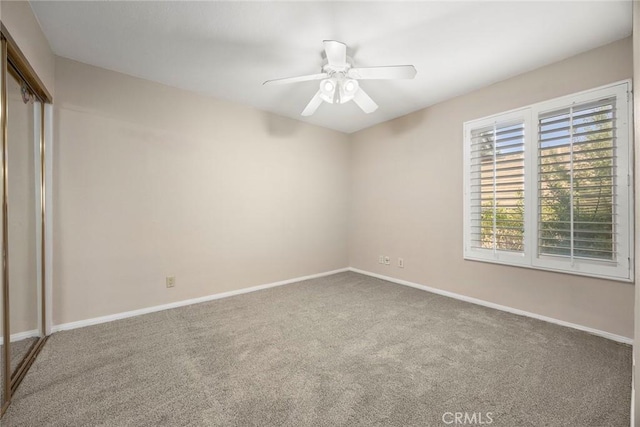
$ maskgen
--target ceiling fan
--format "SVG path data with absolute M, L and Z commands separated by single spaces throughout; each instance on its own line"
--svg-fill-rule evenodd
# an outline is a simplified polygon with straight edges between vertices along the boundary
M 352 100 L 366 113 L 371 113 L 379 107 L 359 85 L 358 80 L 379 79 L 413 79 L 416 74 L 416 68 L 412 65 L 380 66 L 372 67 L 354 67 L 352 59 L 347 56 L 347 47 L 344 43 L 332 40 L 325 40 L 323 44 L 326 55 L 326 63 L 322 66 L 321 73 L 296 77 L 278 79 L 265 81 L 263 85 L 272 85 L 292 83 L 315 80 L 321 80 L 318 92 L 314 96 L 302 112 L 301 116 L 310 116 L 315 112 L 322 102 L 343 104 Z

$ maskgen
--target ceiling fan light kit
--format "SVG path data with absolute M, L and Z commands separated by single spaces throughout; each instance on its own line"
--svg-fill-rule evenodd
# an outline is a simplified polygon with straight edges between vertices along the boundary
M 413 79 L 417 73 L 414 65 L 383 66 L 358 68 L 353 66 L 353 60 L 346 55 L 347 49 L 345 44 L 337 41 L 324 40 L 324 48 L 327 62 L 322 66 L 322 73 L 310 75 L 265 81 L 263 85 L 274 85 L 316 80 L 321 80 L 318 91 L 300 114 L 304 116 L 311 116 L 323 102 L 331 104 L 343 104 L 352 100 L 366 113 L 374 112 L 379 107 L 366 93 L 360 86 L 357 80 L 394 79 Z

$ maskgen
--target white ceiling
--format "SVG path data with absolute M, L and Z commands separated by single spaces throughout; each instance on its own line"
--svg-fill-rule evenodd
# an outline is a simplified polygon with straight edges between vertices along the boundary
M 253 106 L 257 108 L 348 133 L 356 131 L 630 35 L 632 27 L 632 5 L 631 1 L 511 2 L 233 2 L 131 2 L 97 1 L 92 2 L 32 1 L 32 7 L 54 52 L 60 56 L 173 86 Z M 318 88 L 318 82 L 307 82 L 284 86 L 261 86 L 265 80 L 320 72 L 322 43 L 326 38 L 346 42 L 357 66 L 414 64 L 418 72 L 415 80 L 391 81 L 363 81 L 362 86 L 381 107 L 367 116 L 352 102 L 342 105 L 322 104 L 314 116 L 304 118 L 299 115 Z

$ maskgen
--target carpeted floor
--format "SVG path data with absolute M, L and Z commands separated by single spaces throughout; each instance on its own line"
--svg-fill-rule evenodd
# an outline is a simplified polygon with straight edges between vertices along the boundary
M 458 411 L 495 426 L 628 426 L 631 388 L 631 347 L 567 328 L 466 303 L 353 273 L 343 273 L 323 278 L 52 335 L 20 387 L 3 421 L 3 426 L 264 426 L 268 425 L 313 426 L 334 425 L 447 426 Z
M 11 357 L 11 372 L 13 373 L 17 368 L 24 358 L 29 352 L 31 348 L 38 340 L 38 338 L 32 337 L 12 342 L 10 347 Z M 4 347 L 0 344 L 0 388 L 4 383 Z

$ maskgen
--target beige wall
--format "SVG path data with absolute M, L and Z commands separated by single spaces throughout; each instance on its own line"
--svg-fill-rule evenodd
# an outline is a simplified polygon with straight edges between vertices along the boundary
M 54 114 L 54 279 L 53 324 L 59 324 L 132 310 L 347 267 L 348 167 L 348 136 L 278 116 L 60 58 L 56 59 L 56 100 Z M 176 288 L 167 289 L 164 282 L 167 275 L 176 275 Z
M 352 135 L 351 154 L 350 265 L 357 268 L 442 289 L 628 337 L 633 337 L 633 304 L 634 286 L 630 284 L 463 260 L 463 122 L 544 100 L 632 77 L 631 37 L 617 42 L 516 77 Z M 391 266 L 377 264 L 378 254 L 393 257 Z M 404 258 L 405 268 L 397 268 L 397 257 Z
M 36 73 L 52 96 L 54 95 L 55 57 L 40 27 L 28 1 L 2 1 L 0 7 L 0 19 L 25 56 Z
M 632 285 L 462 260 L 462 122 L 632 76 L 630 38 L 626 39 L 349 136 L 314 127 L 258 111 L 54 57 L 26 2 L 2 2 L 0 17 L 51 93 L 56 87 L 54 206 L 54 325 L 344 267 L 351 266 L 436 287 L 630 337 L 633 329 Z M 177 287 L 167 290 L 164 285 L 165 275 L 177 276 Z M 380 254 L 393 257 L 392 267 L 376 264 Z M 397 256 L 405 258 L 405 269 L 395 267 Z

